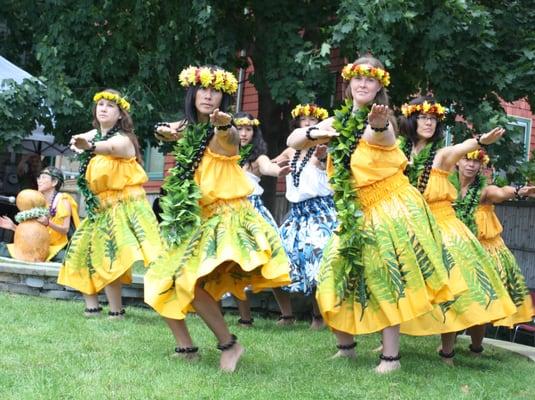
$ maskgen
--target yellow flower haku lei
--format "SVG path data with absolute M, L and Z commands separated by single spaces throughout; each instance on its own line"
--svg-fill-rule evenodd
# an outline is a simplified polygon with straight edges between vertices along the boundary
M 484 165 L 486 165 L 490 162 L 490 158 L 484 150 L 480 149 L 467 153 L 465 157 L 469 160 L 476 160 L 480 162 Z
M 224 92 L 230 95 L 236 92 L 238 85 L 238 81 L 232 73 L 221 69 L 213 69 L 206 67 L 199 67 L 189 66 L 181 71 L 179 75 L 179 83 L 184 87 L 191 87 L 189 86 L 199 85 L 205 88 L 211 87 L 218 91 Z
M 390 82 L 390 74 L 385 70 L 381 68 L 375 67 L 371 67 L 367 65 L 362 64 L 358 64 L 348 63 L 342 70 L 341 75 L 344 80 L 350 80 L 356 76 L 363 76 L 373 78 L 377 80 L 381 85 L 385 87 L 389 86 Z
M 402 105 L 401 110 L 403 115 L 407 118 L 414 113 L 427 114 L 432 114 L 436 116 L 438 120 L 443 120 L 445 117 L 446 109 L 440 103 L 434 102 L 436 103 L 430 103 L 425 101 L 421 104 L 416 104 L 412 105 L 410 104 L 406 104 Z
M 103 91 L 96 93 L 93 98 L 93 100 L 96 104 L 100 99 L 103 99 L 115 102 L 119 107 L 125 111 L 130 111 L 130 104 L 125 98 L 118 95 L 117 94 L 106 91 Z
M 298 104 L 291 112 L 292 118 L 297 118 L 303 116 L 316 118 L 320 121 L 326 119 L 329 115 L 327 110 L 314 104 Z
M 233 119 L 234 125 L 239 126 L 258 126 L 260 125 L 260 121 L 258 119 L 254 118 L 255 119 L 250 119 L 246 117 L 241 117 L 243 118 L 235 118 Z

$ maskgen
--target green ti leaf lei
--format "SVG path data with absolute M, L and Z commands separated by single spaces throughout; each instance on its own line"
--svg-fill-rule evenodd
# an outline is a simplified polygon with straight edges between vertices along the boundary
M 421 176 L 424 171 L 426 163 L 430 155 L 433 146 L 433 142 L 429 142 L 418 154 L 412 154 L 412 162 L 407 165 L 405 172 L 410 182 L 414 187 L 418 187 L 419 181 Z M 399 137 L 399 147 L 410 162 L 412 149 L 412 144 L 407 138 L 403 137 Z M 442 144 L 437 144 L 438 148 L 440 148 Z
M 16 222 L 19 223 L 29 220 L 35 219 L 46 216 L 49 216 L 49 209 L 47 208 L 40 207 L 36 207 L 28 210 L 21 211 L 16 214 L 15 217 Z
M 361 108 L 353 114 L 352 110 L 353 106 L 352 101 L 347 101 L 340 110 L 336 110 L 333 126 L 340 135 L 332 138 L 329 143 L 329 153 L 335 170 L 329 181 L 333 190 L 333 196 L 340 228 L 336 233 L 339 237 L 339 254 L 345 261 L 346 274 L 349 278 L 348 286 L 356 285 L 363 277 L 362 249 L 366 239 L 363 229 L 363 213 L 359 204 L 350 165 L 350 159 L 364 131 L 369 110 L 368 108 Z M 360 298 L 361 304 L 365 305 L 365 299 Z
M 457 190 L 457 198 L 453 205 L 457 217 L 471 230 L 474 235 L 478 235 L 477 225 L 475 219 L 475 212 L 480 203 L 481 195 L 483 190 L 486 185 L 486 179 L 482 179 L 480 175 L 477 175 L 474 181 L 470 185 L 464 198 L 462 198 L 461 187 L 458 171 L 457 171 L 449 175 L 450 182 L 454 185 Z
M 252 153 L 254 148 L 253 144 L 247 144 L 247 145 L 240 147 L 240 151 L 239 152 L 240 158 L 239 163 L 240 167 L 243 167 Z
M 95 219 L 97 211 L 100 205 L 98 198 L 90 189 L 86 177 L 87 168 L 90 161 L 94 154 L 87 150 L 78 155 L 78 160 L 80 164 L 79 171 L 79 175 L 77 179 L 77 185 L 81 193 L 85 199 L 87 217 L 92 221 Z M 91 142 L 96 143 L 103 140 L 104 138 L 99 128 L 96 134 Z
M 194 174 L 203 153 L 213 132 L 207 124 L 188 124 L 187 128 L 182 132 L 182 136 L 175 145 L 172 153 L 176 161 L 175 166 L 169 170 L 169 174 L 166 178 L 163 187 L 166 194 L 160 200 L 162 222 L 160 224 L 163 238 L 171 245 L 179 246 L 192 230 L 201 224 L 199 200 L 201 196 L 200 187 L 194 182 Z

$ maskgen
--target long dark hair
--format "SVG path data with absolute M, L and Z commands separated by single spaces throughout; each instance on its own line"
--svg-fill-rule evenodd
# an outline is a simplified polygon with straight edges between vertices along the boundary
M 128 137 L 132 143 L 135 149 L 136 160 L 139 164 L 143 165 L 143 160 L 140 148 L 138 139 L 134 132 L 133 121 L 129 113 L 117 105 L 120 113 L 120 118 L 115 125 L 119 125 L 120 131 Z M 97 103 L 94 103 L 92 110 L 93 120 L 92 124 L 95 129 L 100 129 L 100 124 L 96 116 L 96 109 Z M 109 88 L 104 90 L 104 91 L 112 93 L 122 97 L 119 91 Z
M 255 161 L 262 155 L 267 154 L 267 145 L 264 139 L 260 128 L 258 125 L 256 126 L 253 125 L 253 135 L 250 143 L 253 147 L 252 151 L 243 164 L 247 164 Z M 235 119 L 242 118 L 246 118 L 252 120 L 256 117 L 248 113 L 244 112 L 237 112 L 234 117 Z
M 189 86 L 186 93 L 184 111 L 185 109 L 185 118 L 188 123 L 199 123 L 198 118 L 197 111 L 195 105 L 195 101 L 197 92 L 201 86 L 199 84 L 194 86 Z M 218 107 L 221 112 L 227 112 L 234 98 L 229 94 L 225 92 L 222 92 L 223 95 L 220 106 Z M 222 70 L 222 68 L 218 66 L 212 65 L 206 65 L 199 68 L 209 68 L 212 70 Z
M 399 122 L 400 134 L 407 138 L 410 143 L 415 144 L 418 142 L 417 125 L 417 118 L 422 113 L 418 112 L 413 112 L 409 117 L 401 116 Z M 430 142 L 436 143 L 441 141 L 443 138 L 443 125 L 441 121 L 437 118 L 437 123 L 434 134 L 430 139 Z M 436 100 L 431 96 L 421 96 L 410 101 L 409 105 L 416 105 L 423 104 L 425 101 L 431 104 L 436 103 Z

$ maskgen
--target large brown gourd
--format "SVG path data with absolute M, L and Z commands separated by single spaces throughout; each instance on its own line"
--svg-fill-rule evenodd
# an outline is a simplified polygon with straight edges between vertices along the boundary
M 41 262 L 46 260 L 49 252 L 50 242 L 50 236 L 47 228 L 35 219 L 29 219 L 18 224 L 14 236 L 14 258 L 26 261 Z M 23 211 L 38 207 L 42 208 L 46 208 L 46 200 L 41 192 L 35 190 L 27 189 L 22 191 L 17 195 L 16 204 L 19 210 Z

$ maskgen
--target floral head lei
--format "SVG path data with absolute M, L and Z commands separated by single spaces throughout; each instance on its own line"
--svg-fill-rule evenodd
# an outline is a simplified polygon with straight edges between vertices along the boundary
M 106 91 L 102 91 L 97 93 L 96 93 L 93 98 L 93 102 L 97 103 L 99 100 L 103 99 L 115 102 L 120 108 L 127 112 L 130 111 L 130 104 L 125 98 L 120 96 L 120 95 L 110 92 Z
M 320 121 L 325 119 L 329 116 L 327 110 L 314 104 L 298 104 L 291 112 L 292 118 L 296 118 L 305 116 L 306 117 L 312 117 L 317 119 Z
M 348 63 L 342 70 L 341 75 L 344 80 L 350 80 L 356 76 L 363 76 L 373 78 L 377 80 L 381 85 L 385 87 L 389 86 L 390 82 L 390 73 L 383 69 L 378 67 L 374 67 L 363 64 L 358 64 Z
M 490 158 L 486 152 L 482 149 L 480 149 L 467 153 L 465 157 L 465 158 L 469 160 L 475 160 L 481 162 L 484 166 L 488 164 L 490 162 Z
M 234 125 L 237 126 L 258 126 L 260 125 L 260 121 L 258 119 L 254 118 L 255 119 L 250 119 L 246 117 L 241 117 L 243 118 L 234 118 L 233 121 Z
M 222 69 L 214 69 L 207 67 L 199 67 L 189 66 L 181 71 L 179 75 L 179 83 L 184 87 L 199 85 L 205 88 L 211 87 L 218 91 L 220 91 L 231 95 L 237 90 L 238 82 L 233 74 Z
M 446 109 L 439 103 L 435 102 L 436 103 L 430 103 L 425 101 L 421 104 L 406 104 L 402 105 L 401 110 L 403 115 L 407 118 L 411 115 L 415 113 L 424 114 L 432 114 L 436 116 L 438 120 L 444 120 L 445 116 Z

